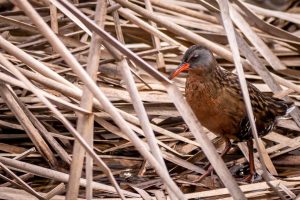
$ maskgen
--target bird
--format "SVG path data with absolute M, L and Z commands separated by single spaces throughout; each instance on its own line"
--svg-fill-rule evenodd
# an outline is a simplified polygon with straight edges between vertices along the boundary
M 221 154 L 223 157 L 230 149 L 232 144 L 231 141 L 235 142 L 247 142 L 247 146 L 249 150 L 249 164 L 250 174 L 243 179 L 247 182 L 252 182 L 255 172 L 253 150 L 253 137 L 249 120 L 243 98 L 242 92 L 237 75 L 227 70 L 221 68 L 218 64 L 216 59 L 211 51 L 206 47 L 199 45 L 192 45 L 185 53 L 180 64 L 168 78 L 173 79 L 182 72 L 187 71 L 188 73 L 186 80 L 185 91 L 186 99 L 200 123 L 210 131 L 221 137 L 225 142 L 225 147 Z M 258 136 L 262 137 L 268 134 L 273 128 L 278 118 L 282 116 L 286 116 L 294 107 L 293 102 L 287 102 L 277 98 L 264 94 L 248 81 L 247 85 L 253 110 Z M 201 180 L 212 172 L 213 169 L 211 165 L 201 177 Z

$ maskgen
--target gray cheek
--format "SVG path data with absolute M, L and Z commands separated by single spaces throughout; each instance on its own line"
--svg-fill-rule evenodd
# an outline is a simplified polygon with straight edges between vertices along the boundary
M 197 61 L 198 62 L 193 65 L 198 67 L 196 68 L 206 68 L 206 66 L 209 66 L 210 62 L 211 61 L 207 58 L 201 58 L 201 59 Z
M 205 66 L 211 65 L 210 64 L 212 61 L 212 57 L 209 55 L 206 54 L 202 55 L 202 56 L 200 60 L 201 63 Z

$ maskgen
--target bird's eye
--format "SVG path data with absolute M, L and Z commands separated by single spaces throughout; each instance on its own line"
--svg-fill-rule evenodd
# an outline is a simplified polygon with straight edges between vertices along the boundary
M 198 58 L 199 56 L 199 54 L 195 54 L 191 57 L 194 58 Z
M 188 60 L 190 61 L 193 61 L 198 59 L 200 55 L 198 54 L 193 54 L 193 56 L 192 54 Z

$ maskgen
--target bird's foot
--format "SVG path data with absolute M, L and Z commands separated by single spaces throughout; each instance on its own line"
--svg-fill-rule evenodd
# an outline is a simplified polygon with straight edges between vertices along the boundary
M 255 173 L 251 173 L 247 165 L 241 166 L 243 165 L 235 165 L 230 169 L 231 173 L 235 176 L 237 181 L 246 183 L 250 183 L 259 182 L 257 181 L 261 180 L 261 176 L 259 174 Z
M 255 182 L 254 181 L 254 177 L 253 174 L 250 174 L 248 175 L 242 179 L 242 182 L 251 183 Z
M 200 182 L 206 177 L 212 173 L 213 169 L 214 168 L 210 165 L 206 172 L 200 176 L 200 177 L 193 181 L 194 182 Z
M 240 179 L 238 179 L 239 182 L 248 183 L 253 183 L 257 182 L 261 180 L 261 176 L 259 174 L 255 173 L 256 174 L 250 174 L 245 177 L 244 177 Z

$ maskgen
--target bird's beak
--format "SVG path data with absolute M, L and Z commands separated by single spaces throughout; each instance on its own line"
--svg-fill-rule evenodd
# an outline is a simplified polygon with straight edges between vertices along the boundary
M 177 76 L 178 75 L 182 72 L 188 70 L 190 66 L 190 64 L 188 63 L 184 63 L 178 66 L 178 67 L 169 77 L 170 80 Z

